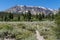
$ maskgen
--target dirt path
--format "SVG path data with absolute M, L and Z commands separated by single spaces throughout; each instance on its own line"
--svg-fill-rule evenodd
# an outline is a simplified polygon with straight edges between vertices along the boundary
M 36 31 L 36 36 L 37 40 L 45 40 L 43 37 L 43 35 L 42 37 L 37 29 Z
M 37 26 L 36 33 L 36 39 L 39 40 L 46 40 L 42 37 L 44 36 L 41 36 L 38 30 L 39 28 L 38 24 Z

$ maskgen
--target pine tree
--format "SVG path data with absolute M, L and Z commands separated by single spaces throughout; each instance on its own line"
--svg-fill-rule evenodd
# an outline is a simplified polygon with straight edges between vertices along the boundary
M 36 14 L 36 20 L 38 18 L 38 14 Z
M 43 12 L 42 14 L 42 18 L 45 18 L 45 16 Z
M 11 13 L 9 13 L 9 19 L 13 19 L 13 14 Z
M 40 13 L 38 16 L 39 21 L 42 20 L 42 15 Z
M 7 16 L 5 16 L 4 19 L 4 21 L 7 21 Z
M 30 21 L 31 21 L 31 13 L 32 12 L 28 11 L 27 16 L 27 20 Z
M 20 21 L 20 15 L 18 15 L 18 21 Z
M 55 16 L 52 12 L 51 19 L 54 20 Z

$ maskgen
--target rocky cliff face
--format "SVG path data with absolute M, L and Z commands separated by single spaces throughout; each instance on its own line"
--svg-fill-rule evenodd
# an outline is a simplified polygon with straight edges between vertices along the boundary
M 14 6 L 6 10 L 6 12 L 16 13 L 20 13 L 23 12 L 23 13 L 28 11 L 28 10 L 32 13 L 30 14 L 42 13 L 46 14 L 51 13 L 55 12 L 54 11 L 53 9 L 45 8 L 46 7 L 34 6 L 28 6 L 22 5 L 24 6 L 19 5 L 21 6 L 15 5 L 17 6 Z

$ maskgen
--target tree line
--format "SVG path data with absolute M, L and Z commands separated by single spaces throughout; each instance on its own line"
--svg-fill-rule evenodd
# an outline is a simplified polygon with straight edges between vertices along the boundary
M 0 21 L 37 21 L 50 20 L 54 20 L 54 14 L 52 13 L 48 13 L 50 14 L 46 15 L 44 13 L 40 14 L 42 13 L 36 13 L 36 15 L 33 14 L 29 11 L 25 13 L 12 13 L 4 12 L 0 12 Z

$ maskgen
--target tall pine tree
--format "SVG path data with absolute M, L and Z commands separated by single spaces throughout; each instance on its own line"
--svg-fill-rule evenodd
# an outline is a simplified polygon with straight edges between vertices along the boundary
M 31 13 L 32 12 L 28 11 L 27 16 L 27 20 L 30 21 L 31 21 Z

